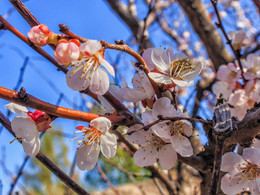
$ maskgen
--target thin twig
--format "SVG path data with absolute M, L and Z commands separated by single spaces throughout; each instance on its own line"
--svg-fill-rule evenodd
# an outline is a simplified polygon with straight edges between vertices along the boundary
M 120 195 L 119 191 L 116 189 L 108 179 L 107 177 L 100 166 L 97 164 L 96 163 L 96 167 L 99 173 L 102 178 L 108 185 L 111 189 L 116 195 Z
M 37 159 L 44 165 L 53 173 L 62 181 L 67 185 L 74 191 L 79 194 L 86 195 L 90 194 L 86 191 L 75 182 L 64 172 L 59 168 L 48 158 L 43 154 L 40 151 L 36 156 Z M 0 122 L 15 138 L 15 134 L 12 130 L 11 126 L 11 122 L 0 112 Z
M 243 70 L 242 64 L 240 60 L 240 52 L 239 50 L 235 50 L 232 44 L 232 42 L 229 38 L 226 32 L 222 23 L 222 21 L 219 14 L 217 6 L 217 0 L 211 0 L 211 2 L 214 8 L 218 21 L 218 23 L 216 23 L 216 26 L 221 29 L 222 32 L 227 42 L 227 43 L 230 47 L 238 62 L 240 70 L 241 70 L 241 74 L 244 81 L 245 83 L 246 81 L 246 80 L 243 73 L 244 73 Z
M 161 195 L 164 195 L 165 194 L 163 189 L 162 188 L 162 187 L 158 181 L 157 182 L 156 178 L 152 178 L 152 180 L 156 186 L 159 191 Z

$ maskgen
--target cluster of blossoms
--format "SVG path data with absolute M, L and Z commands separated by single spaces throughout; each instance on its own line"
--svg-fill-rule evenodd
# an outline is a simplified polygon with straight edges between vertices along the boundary
M 247 110 L 253 107 L 256 102 L 259 102 L 260 96 L 260 56 L 253 54 L 249 54 L 246 59 L 247 60 L 241 62 L 243 67 L 245 82 L 241 78 L 241 71 L 239 67 L 237 62 L 235 63 L 230 63 L 227 65 L 221 65 L 218 70 L 217 77 L 218 81 L 213 85 L 212 89 L 216 96 L 219 97 L 221 96 L 228 101 L 231 106 L 232 104 L 231 111 L 232 116 L 236 117 L 240 120 L 242 120 L 247 112 Z
M 23 116 L 18 115 L 12 120 L 11 125 L 12 129 L 15 133 L 16 137 L 22 141 L 23 148 L 25 153 L 31 157 L 35 157 L 39 151 L 40 149 L 40 145 L 39 132 L 41 132 L 45 131 L 50 128 L 51 128 L 50 124 L 52 121 L 48 114 L 45 113 L 41 111 L 37 110 L 33 112 L 27 110 L 27 108 L 14 103 L 10 103 L 4 106 L 11 111 L 11 112 L 23 115 Z
M 256 195 L 260 194 L 260 157 L 259 159 L 260 153 L 260 148 L 254 147 L 256 148 L 244 148 L 242 156 L 232 152 L 225 153 L 222 158 L 221 171 L 228 173 L 223 176 L 221 182 L 221 187 L 222 191 L 226 194 L 233 195 L 238 194 L 241 192 L 249 190 L 252 195 Z
M 135 164 L 141 167 L 148 166 L 154 164 L 158 159 L 160 164 L 163 169 L 168 169 L 172 168 L 177 159 L 177 153 L 185 157 L 191 156 L 193 152 L 192 146 L 187 137 L 192 136 L 192 125 L 189 121 L 185 120 L 178 120 L 176 121 L 166 120 L 155 124 L 148 129 L 149 130 L 143 128 L 143 125 L 137 124 L 133 126 L 128 129 L 127 136 L 128 140 L 140 146 L 139 150 L 134 154 L 134 160 Z M 166 97 L 162 97 L 155 102 L 151 111 L 149 109 L 142 114 L 142 118 L 144 125 L 148 125 L 153 122 L 157 120 L 162 116 L 169 117 L 186 117 L 180 110 L 176 110 L 171 103 L 170 99 Z
M 32 27 L 28 34 L 28 39 L 32 42 L 37 46 L 43 46 L 49 43 L 57 45 L 54 52 L 54 56 L 58 63 L 67 67 L 71 66 L 71 67 L 66 76 L 67 84 L 71 89 L 79 91 L 87 89 L 96 94 L 102 95 L 106 93 L 109 87 L 109 76 L 105 70 L 100 68 L 102 64 L 113 77 L 115 75 L 113 67 L 105 60 L 104 55 L 104 49 L 99 41 L 95 40 L 88 40 L 82 44 L 76 39 L 67 40 L 58 38 L 58 34 L 52 33 L 44 24 Z

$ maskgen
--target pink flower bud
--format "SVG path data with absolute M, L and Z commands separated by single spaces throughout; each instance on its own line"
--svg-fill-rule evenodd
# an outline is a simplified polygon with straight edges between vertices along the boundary
M 45 46 L 48 42 L 47 42 L 49 37 L 50 37 L 52 33 L 48 28 L 46 25 L 42 24 L 41 25 L 35 26 L 31 28 L 27 35 L 28 35 L 29 40 L 34 43 L 37 47 Z
M 69 41 L 63 40 L 61 40 L 59 44 L 57 46 L 54 52 L 54 56 L 58 63 L 64 65 L 68 65 L 73 61 L 78 59 L 80 55 L 79 46 L 80 43 L 79 42 L 77 39 L 73 39 Z
M 37 110 L 33 112 L 29 111 L 28 111 L 27 115 L 33 119 L 33 120 L 36 124 L 37 130 L 40 132 L 45 131 L 50 128 L 51 128 L 50 124 L 52 121 L 49 115 L 44 112 Z

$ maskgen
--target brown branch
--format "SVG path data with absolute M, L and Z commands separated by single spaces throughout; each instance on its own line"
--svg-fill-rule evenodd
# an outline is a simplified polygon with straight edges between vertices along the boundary
M 86 195 L 90 194 L 86 191 L 69 177 L 68 175 L 59 168 L 48 158 L 43 154 L 40 151 L 36 156 L 37 159 L 46 167 L 53 173 L 62 181 L 63 181 L 65 185 L 69 186 L 72 190 L 78 194 Z M 0 111 L 0 122 L 15 138 L 15 135 L 11 127 L 11 123 Z
M 100 117 L 100 115 L 84 112 L 66 108 L 54 105 L 43 101 L 25 92 L 25 90 L 22 90 L 19 92 L 5 88 L 0 86 L 0 98 L 19 104 L 25 106 L 39 110 L 43 111 L 51 115 L 57 116 L 58 117 L 70 119 L 80 121 L 89 122 L 94 119 L 98 117 Z M 119 123 L 124 121 L 124 117 L 122 116 L 103 116 L 106 117 L 113 122 L 118 123 L 119 121 Z
M 77 35 L 70 31 L 68 26 L 64 24 L 59 24 L 59 26 L 60 30 L 58 30 L 71 38 L 73 38 L 77 39 L 82 43 L 86 42 L 88 39 L 81 37 Z
M 120 195 L 119 191 L 116 189 L 108 179 L 107 177 L 100 166 L 97 164 L 96 163 L 96 167 L 99 173 L 102 178 L 108 185 L 111 189 L 116 195 Z

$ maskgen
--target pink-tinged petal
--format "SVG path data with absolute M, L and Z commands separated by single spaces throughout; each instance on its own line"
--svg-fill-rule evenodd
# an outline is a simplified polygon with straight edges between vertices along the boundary
M 255 183 L 253 187 L 251 188 L 250 189 L 250 190 L 252 194 L 253 195 L 259 195 L 260 193 L 260 178 L 256 178 L 255 181 Z
M 172 82 L 172 81 L 171 77 L 158 73 L 153 72 L 149 72 L 151 73 L 148 73 L 149 77 L 153 80 L 158 83 L 171 84 Z
M 11 125 L 12 129 L 17 137 L 20 138 L 26 139 L 27 141 L 31 141 L 35 136 L 39 134 L 39 133 L 36 128 L 35 122 L 30 118 L 26 116 L 17 116 L 12 120 Z
M 248 107 L 247 107 L 246 103 L 244 106 L 240 107 L 231 108 L 231 115 L 234 117 L 238 117 L 236 118 L 240 121 L 242 121 L 245 116 L 247 112 Z
M 250 161 L 252 163 L 257 165 L 258 164 L 259 166 L 260 162 L 260 149 L 258 148 L 245 148 L 243 151 L 243 156 L 242 154 L 243 159 Z
M 161 137 L 162 138 L 169 139 L 171 137 L 169 125 L 165 124 L 169 122 L 170 121 L 164 121 L 159 123 L 158 123 L 152 126 L 151 128 L 157 136 Z
M 249 72 L 245 72 L 244 75 L 245 79 L 250 80 L 254 79 L 255 77 L 256 79 L 256 75 L 254 73 L 247 71 Z
M 33 140 L 28 141 L 25 139 L 22 140 L 22 143 L 24 151 L 27 155 L 33 158 L 34 157 L 37 155 L 40 149 L 40 140 L 38 135 L 36 136 L 32 139 Z
M 183 130 L 185 135 L 189 137 L 190 136 L 192 135 L 193 131 L 193 127 L 191 123 L 189 121 L 185 120 L 181 120 L 181 121 L 183 125 Z
M 108 119 L 104 117 L 99 117 L 90 121 L 90 126 L 91 126 L 97 129 L 102 132 L 102 134 L 108 133 L 107 132 L 111 127 L 111 121 Z
M 174 135 L 170 138 L 172 145 L 172 146 L 176 152 L 180 154 L 180 155 L 184 157 L 188 157 L 192 155 L 193 153 L 193 149 L 191 144 L 189 140 L 186 137 L 176 134 Z
M 172 168 L 177 159 L 177 154 L 170 144 L 166 144 L 168 145 L 164 145 L 159 151 L 158 155 L 160 166 L 161 164 L 162 169 L 166 169 L 167 170 Z
M 230 74 L 230 70 L 227 65 L 221 65 L 218 70 L 217 73 L 217 78 L 220 80 L 224 80 L 225 81 L 229 75 Z
M 149 145 L 145 147 L 145 146 L 140 147 L 138 151 L 134 154 L 134 162 L 137 166 L 141 167 L 153 165 L 156 162 L 157 154 L 156 148 L 151 147 L 151 145 Z
M 260 139 L 255 138 L 255 143 L 254 141 L 253 147 L 256 148 L 260 149 Z
M 126 88 L 125 90 L 124 88 L 124 93 L 125 91 L 123 98 L 126 100 L 133 102 L 135 102 L 135 103 L 143 100 L 147 98 L 147 95 L 142 91 L 140 91 L 132 89 Z
M 90 91 L 91 91 L 96 94 L 101 95 L 105 94 L 108 91 L 109 87 L 109 77 L 107 73 L 104 69 L 100 68 L 96 70 L 94 75 L 92 79 L 93 79 L 93 80 L 90 86 Z
M 11 112 L 23 115 L 27 115 L 28 109 L 25 107 L 18 104 L 12 103 L 8 103 L 10 104 L 6 104 L 4 107 L 10 110 Z
M 68 72 L 67 71 L 66 78 L 67 84 L 70 88 L 74 90 L 79 91 L 86 89 L 89 85 L 90 84 L 90 80 L 88 78 L 88 74 L 87 77 L 82 77 L 82 71 L 84 67 L 79 67 L 81 68 L 77 69 L 78 66 L 72 66 Z M 89 70 L 88 72 L 90 72 Z
M 99 60 L 100 62 L 110 74 L 114 77 L 115 77 L 115 72 L 113 66 L 108 63 L 105 59 L 102 59 L 104 58 L 100 56 Z
M 142 115 L 142 119 L 145 125 L 147 125 L 153 122 L 154 121 L 155 121 L 154 117 L 153 116 L 152 111 L 147 111 L 149 110 L 145 111 Z
M 126 137 L 128 140 L 129 141 L 136 144 L 141 145 L 145 145 L 147 141 L 150 137 L 148 137 L 150 131 L 148 132 L 149 131 L 144 131 L 142 128 L 142 130 L 140 129 L 144 126 L 140 124 L 136 124 L 132 126 L 128 129 L 126 136 Z M 135 133 L 132 133 L 133 132 Z
M 222 157 L 222 161 L 220 170 L 224 172 L 228 172 L 235 168 L 237 165 L 244 162 L 243 158 L 239 155 L 235 153 L 231 152 L 227 152 L 229 153 L 225 153 Z
M 95 141 L 93 144 L 89 145 L 89 146 L 84 144 L 80 146 L 80 147 L 77 152 L 76 157 L 76 163 L 78 167 L 80 170 L 84 170 L 88 169 L 89 171 L 93 169 L 95 166 L 97 162 L 100 151 L 100 146 Z
M 135 74 L 132 80 L 132 83 L 135 89 L 139 91 L 146 92 L 143 94 L 147 96 L 145 97 L 151 99 L 155 94 L 155 92 L 148 78 L 143 72 L 141 73 L 139 73 L 139 72 Z
M 153 49 L 154 48 L 149 48 L 147 49 L 146 49 L 142 55 L 142 57 L 145 61 L 149 69 L 152 70 L 156 68 L 156 67 L 151 58 L 151 53 Z
M 83 57 L 90 57 L 88 56 L 93 55 L 95 54 L 100 50 L 102 49 L 102 46 L 100 42 L 96 40 L 87 40 L 85 43 L 81 44 L 79 48 L 80 48 L 80 51 L 83 55 Z
M 175 61 L 176 60 L 188 58 L 188 56 L 182 53 L 175 53 L 177 54 L 173 54 L 171 57 L 171 61 Z
M 171 77 L 172 82 L 181 87 L 186 87 L 191 86 L 195 83 L 192 81 L 187 81 L 179 80 L 172 78 Z
M 151 52 L 151 59 L 152 61 L 159 70 L 165 73 L 168 72 L 168 71 L 170 67 L 170 61 L 169 57 L 166 52 L 162 49 L 158 48 L 153 48 Z
M 227 83 L 223 81 L 219 81 L 217 82 L 212 86 L 212 90 L 214 94 L 218 97 L 220 97 L 221 93 L 224 99 L 228 99 L 229 98 L 231 93 L 232 93 L 232 89 L 230 89 Z
M 235 195 L 243 191 L 245 190 L 242 190 L 247 188 L 247 180 L 245 180 L 239 181 L 239 177 L 233 177 L 229 174 L 227 174 L 223 176 L 221 180 L 221 188 L 224 193 L 231 195 Z
M 172 117 L 174 116 L 174 112 L 176 111 L 174 107 L 171 103 L 171 100 L 170 99 L 166 97 L 163 97 L 159 99 L 154 103 L 152 111 L 154 118 L 157 119 L 158 117 L 158 115 L 164 115 L 162 116 Z
M 106 158 L 111 158 L 115 156 L 117 148 L 117 140 L 115 135 L 113 134 L 111 134 L 107 132 L 106 134 L 100 136 L 101 141 L 100 143 L 101 147 L 101 151 Z

